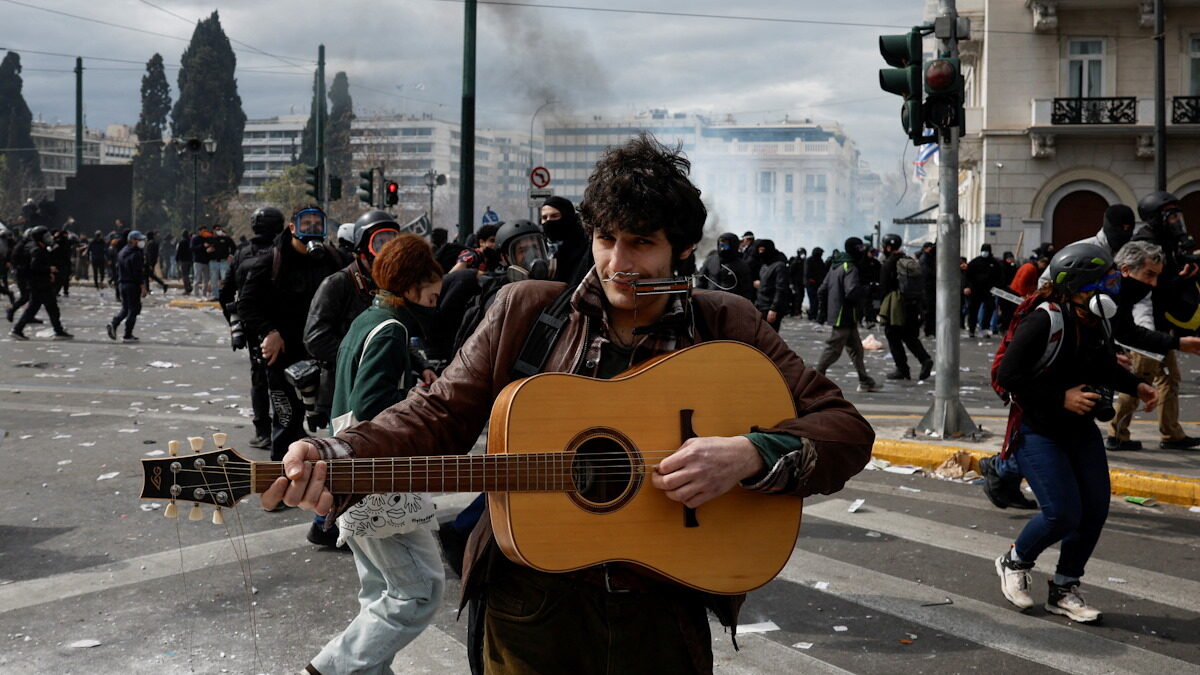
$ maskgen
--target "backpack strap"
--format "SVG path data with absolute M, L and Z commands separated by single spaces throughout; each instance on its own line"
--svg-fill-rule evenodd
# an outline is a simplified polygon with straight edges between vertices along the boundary
M 1042 355 L 1036 363 L 1034 369 L 1036 373 L 1041 373 L 1051 365 L 1060 351 L 1064 334 L 1065 323 L 1062 311 L 1057 303 L 1045 302 L 1038 305 L 1035 311 L 1045 311 L 1050 318 L 1050 328 L 1045 349 Z
M 531 327 L 523 345 L 511 369 L 510 374 L 513 380 L 531 376 L 542 372 L 546 360 L 568 318 L 570 311 L 570 300 L 576 289 L 568 284 L 563 290 L 541 313 Z

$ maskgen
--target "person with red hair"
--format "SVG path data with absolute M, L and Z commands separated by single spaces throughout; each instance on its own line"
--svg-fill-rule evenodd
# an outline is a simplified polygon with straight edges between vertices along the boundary
M 414 639 L 430 624 L 441 602 L 445 581 L 439 546 L 431 529 L 437 526 L 432 497 L 426 493 L 371 494 L 337 518 L 340 545 L 345 541 L 353 552 L 360 581 L 360 612 L 343 632 L 331 640 L 305 669 L 308 673 L 332 674 L 386 671 L 398 651 Z M 354 319 L 338 350 L 332 416 L 334 434 L 368 419 L 405 398 L 414 385 L 409 373 L 420 373 L 421 384 L 430 385 L 437 377 L 409 348 L 411 335 L 420 333 L 419 316 L 436 310 L 443 272 L 427 242 L 415 234 L 401 234 L 384 246 L 372 263 L 371 274 L 378 287 L 373 304 Z

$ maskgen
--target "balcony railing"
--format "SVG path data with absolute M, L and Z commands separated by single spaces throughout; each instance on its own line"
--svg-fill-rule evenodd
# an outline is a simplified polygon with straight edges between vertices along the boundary
M 1082 124 L 1094 125 L 1105 124 L 1137 124 L 1137 97 L 1095 97 L 1093 98 L 1054 98 L 1051 116 L 1051 125 Z
M 1173 124 L 1200 124 L 1200 96 L 1177 96 L 1173 97 L 1172 108 L 1172 118 L 1171 120 Z

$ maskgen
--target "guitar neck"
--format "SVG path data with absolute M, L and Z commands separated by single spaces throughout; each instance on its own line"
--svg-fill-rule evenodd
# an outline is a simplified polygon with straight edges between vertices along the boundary
M 327 486 L 334 495 L 401 492 L 562 492 L 574 489 L 571 474 L 573 453 L 550 452 L 543 453 L 408 457 L 328 460 Z M 252 462 L 253 493 L 263 493 L 283 473 L 282 462 Z

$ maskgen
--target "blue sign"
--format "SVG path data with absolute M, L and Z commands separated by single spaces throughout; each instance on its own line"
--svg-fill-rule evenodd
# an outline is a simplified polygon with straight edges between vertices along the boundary
M 487 207 L 481 219 L 483 225 L 496 224 L 500 222 L 500 220 L 497 213 Z
M 1000 228 L 1002 225 L 1002 215 L 998 213 L 989 213 L 984 215 L 984 222 L 985 228 Z

